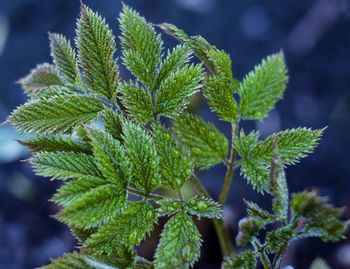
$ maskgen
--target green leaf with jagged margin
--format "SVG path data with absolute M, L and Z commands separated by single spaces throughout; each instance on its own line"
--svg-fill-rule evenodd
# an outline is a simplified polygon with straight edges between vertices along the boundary
M 295 228 L 296 230 L 296 225 L 292 224 L 267 232 L 265 240 L 266 247 L 265 249 L 268 254 L 277 253 L 282 250 L 283 250 L 288 246 L 291 241 L 297 237 L 296 235 Z
M 324 260 L 320 258 L 316 258 L 312 263 L 309 268 L 310 269 L 330 269 L 330 267 L 328 265 Z
M 64 209 L 59 212 L 57 218 L 61 221 L 72 227 L 85 228 L 97 227 L 112 219 L 126 204 L 126 191 L 112 184 L 106 184 L 90 190 L 72 202 L 66 205 Z
M 238 154 L 244 159 L 249 158 L 251 152 L 256 145 L 259 137 L 259 132 L 257 131 L 253 131 L 246 135 L 243 129 L 241 129 L 239 137 L 235 139 L 234 143 L 234 147 Z
M 278 150 L 277 142 L 275 140 L 274 144 L 273 155 L 273 159 L 271 160 L 270 171 L 270 191 L 273 197 L 272 204 L 272 208 L 277 219 L 283 222 L 287 222 L 289 203 L 289 195 L 287 183 L 285 174 L 282 162 L 281 157 Z
M 119 77 L 117 65 L 115 59 L 113 58 L 116 50 L 116 46 L 113 34 L 111 30 L 102 17 L 86 6 L 82 4 L 80 16 L 77 23 L 77 36 L 76 41 L 78 49 L 78 57 L 83 70 L 83 74 L 89 87 L 93 91 L 106 97 L 111 100 L 115 95 L 117 91 L 118 77 Z
M 153 139 L 149 133 L 143 128 L 140 125 L 125 121 L 123 123 L 123 129 L 124 145 L 126 149 L 127 155 L 131 162 L 131 166 L 133 178 L 131 184 L 142 190 L 147 194 L 152 192 L 158 187 L 160 183 L 159 170 L 159 158 Z
M 185 203 L 184 210 L 187 214 L 194 215 L 200 218 L 205 217 L 205 218 L 216 219 L 221 219 L 223 216 L 223 211 L 222 206 L 218 203 L 209 198 L 196 196 L 190 199 Z
M 105 179 L 117 185 L 121 188 L 126 188 L 132 176 L 130 161 L 128 157 L 124 148 L 119 141 L 113 138 L 109 133 L 102 131 L 98 129 L 89 129 L 88 131 L 95 160 L 97 166 L 103 175 Z
M 221 269 L 255 269 L 257 264 L 257 259 L 254 252 L 250 250 L 248 250 L 238 254 L 234 253 L 229 256 L 224 258 L 223 265 L 222 263 Z
M 62 257 L 52 261 L 51 264 L 39 268 L 43 269 L 95 269 L 95 267 L 90 264 L 87 260 L 87 258 L 77 253 L 69 253 L 71 254 L 66 254 Z
M 78 63 L 75 52 L 71 45 L 70 41 L 66 39 L 63 35 L 54 33 L 49 33 L 50 47 L 51 51 L 51 55 L 59 75 L 62 80 L 68 83 L 72 83 L 73 84 L 81 81 L 80 74 L 78 66 Z
M 238 90 L 240 97 L 240 114 L 243 118 L 260 120 L 264 118 L 269 111 L 273 108 L 278 100 L 281 99 L 285 90 L 288 79 L 287 71 L 283 54 L 279 53 L 267 57 L 252 71 L 245 77 Z
M 52 177 L 52 179 L 58 179 L 65 180 L 71 178 L 82 178 L 87 177 L 102 178 L 102 175 L 95 163 L 93 156 L 87 155 L 82 153 L 66 152 L 39 152 L 34 154 L 30 161 L 34 167 L 34 171 L 39 175 L 46 177 Z
M 331 205 L 326 197 L 321 197 L 314 191 L 304 191 L 304 192 L 293 194 L 290 202 L 292 211 L 295 216 L 305 219 L 303 230 L 299 233 L 299 237 L 320 237 L 324 242 L 332 241 L 336 241 L 343 238 L 348 224 L 342 222 L 340 218 L 344 210 L 343 208 L 336 208 Z
M 152 89 L 152 84 L 155 78 L 157 65 L 160 63 L 163 44 L 159 34 L 157 35 L 154 29 L 154 27 L 135 11 L 128 6 L 124 5 L 121 13 L 119 19 L 121 34 L 122 56 L 123 61 L 128 70 L 140 81 L 145 85 Z
M 97 228 L 83 228 L 71 227 L 70 229 L 72 234 L 80 243 L 84 243 L 91 235 L 97 231 Z
M 120 114 L 119 114 L 111 109 L 106 108 L 103 112 L 103 116 L 102 114 L 104 126 L 107 132 L 111 134 L 113 138 L 118 139 L 116 140 L 122 141 L 122 125 L 121 118 Z
M 68 205 L 74 202 L 80 198 L 88 192 L 94 189 L 108 184 L 108 182 L 102 179 L 87 176 L 84 177 L 68 181 L 63 184 L 54 195 L 52 199 L 57 204 L 64 206 Z
M 79 95 L 73 95 L 69 96 L 61 96 L 48 99 L 40 99 L 31 101 L 21 106 L 14 110 L 8 120 L 13 125 L 21 132 L 26 133 L 48 133 L 48 134 L 60 132 L 67 133 L 71 132 L 72 128 L 76 127 L 89 122 L 96 118 L 99 112 L 103 110 L 104 107 L 100 101 L 93 96 Z
M 206 169 L 225 160 L 228 150 L 228 142 L 226 138 L 212 123 L 208 123 L 199 117 L 189 113 L 183 113 L 180 117 L 173 121 L 173 127 L 180 143 L 189 149 L 194 159 L 196 165 Z
M 189 63 L 192 58 L 192 51 L 188 46 L 180 45 L 175 46 L 172 50 L 168 50 L 167 55 L 163 62 L 162 62 L 158 68 L 158 73 L 155 84 L 154 89 L 158 89 L 160 84 L 164 80 L 179 69 L 183 68 Z
M 110 251 L 121 244 L 130 247 L 137 245 L 147 236 L 150 234 L 156 221 L 155 213 L 153 208 L 147 201 L 143 200 L 144 201 L 133 202 L 129 203 L 123 210 L 123 211 L 114 216 L 108 223 L 104 225 L 94 234 L 89 238 L 86 244 L 86 248 L 91 251 L 92 250 L 99 252 L 104 252 L 111 255 Z
M 244 200 L 245 203 L 247 208 L 247 212 L 248 216 L 256 218 L 261 220 L 264 224 L 268 224 L 274 222 L 275 222 L 275 220 L 274 215 L 263 209 L 257 204 L 256 203 Z
M 201 87 L 201 81 L 203 80 L 203 76 L 202 69 L 201 65 L 189 65 L 177 70 L 173 72 L 166 78 L 162 82 L 159 87 L 157 91 L 156 104 L 156 113 L 162 115 L 170 117 L 175 117 L 179 115 L 187 106 L 190 101 L 190 99 Z
M 288 164 L 288 165 L 297 163 L 300 159 L 305 157 L 315 149 L 323 133 L 324 129 L 320 129 L 312 130 L 308 128 L 297 128 L 283 131 L 276 133 L 257 143 L 251 152 L 250 157 L 255 160 L 268 164 L 273 157 L 273 141 L 276 141 L 283 164 Z
M 159 165 L 159 170 L 161 178 L 161 182 L 162 186 L 172 189 L 176 190 L 180 189 L 188 178 L 192 175 L 194 167 L 188 152 L 182 148 L 175 141 L 167 129 L 160 124 L 153 124 L 153 135 L 157 152 L 160 158 Z
M 155 269 L 166 269 L 189 268 L 193 266 L 200 256 L 201 236 L 196 226 L 191 218 L 184 213 L 180 212 L 169 220 L 164 227 L 155 255 Z
M 21 144 L 25 146 L 30 150 L 34 152 L 43 151 L 49 152 L 62 151 L 66 151 L 80 153 L 78 152 L 85 153 L 91 153 L 91 149 L 87 145 L 68 136 L 58 135 L 39 135 L 35 137 L 26 140 L 18 141 Z
M 268 166 L 248 159 L 243 161 L 241 167 L 240 171 L 241 175 L 243 175 L 253 187 L 255 189 L 260 192 L 269 191 L 269 173 Z
M 120 84 L 120 90 L 121 94 L 120 98 L 122 103 L 127 109 L 128 113 L 135 119 L 145 124 L 154 119 L 154 110 L 152 102 L 152 99 L 150 95 L 146 90 L 136 83 L 131 82 L 129 83 L 124 83 Z
M 53 65 L 46 63 L 37 65 L 34 69 L 33 68 L 30 72 L 26 77 L 20 79 L 18 82 L 24 90 L 28 95 L 32 95 L 37 94 L 46 90 L 51 86 L 62 85 L 62 82 L 58 75 L 57 71 Z
M 228 87 L 227 79 L 218 75 L 207 77 L 204 90 L 204 94 L 208 101 L 209 107 L 210 105 L 211 110 L 218 114 L 218 115 L 222 120 L 230 122 L 235 122 L 237 118 L 238 114 L 238 106 L 233 96 L 232 90 Z
M 179 212 L 182 211 L 182 205 L 180 201 L 172 198 L 165 197 L 165 198 L 155 202 L 157 203 L 159 207 L 157 208 L 156 213 L 158 217 L 169 216 Z

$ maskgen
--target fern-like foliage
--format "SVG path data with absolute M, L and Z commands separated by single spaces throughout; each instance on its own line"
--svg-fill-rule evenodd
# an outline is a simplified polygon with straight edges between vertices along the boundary
M 299 128 L 282 131 L 261 139 L 257 130 L 246 134 L 240 126 L 241 119 L 262 120 L 283 95 L 287 81 L 287 70 L 282 52 L 269 56 L 240 82 L 232 75 L 232 60 L 228 54 L 212 45 L 201 36 L 191 37 L 175 26 L 167 23 L 159 25 L 162 30 L 178 39 L 182 43 L 165 52 L 161 36 L 153 25 L 125 4 L 119 18 L 121 34 L 120 42 L 116 41 L 105 19 L 83 4 L 77 22 L 75 49 L 63 35 L 53 33 L 49 34 L 52 62 L 39 65 L 19 82 L 29 97 L 28 102 L 14 110 L 6 121 L 23 133 L 31 133 L 32 137 L 19 142 L 33 151 L 30 162 L 38 175 L 61 181 L 61 185 L 51 200 L 61 207 L 55 218 L 69 226 L 79 241 L 79 251 L 67 254 L 44 267 L 48 269 L 137 268 L 173 269 L 192 268 L 199 258 L 202 237 L 194 221 L 203 218 L 213 219 L 224 257 L 222 268 L 256 268 L 259 259 L 264 268 L 281 268 L 281 260 L 290 242 L 298 238 L 316 236 L 325 241 L 335 241 L 343 237 L 346 226 L 340 219 L 342 209 L 334 208 L 314 191 L 289 195 L 284 168 L 294 164 L 315 150 L 323 131 Z M 239 232 L 236 238 L 236 246 L 252 246 L 243 252 L 232 253 L 230 237 L 223 222 L 223 209 L 235 169 L 239 171 L 257 191 L 272 195 L 272 212 L 246 200 L 247 216 L 239 222 Z M 229 139 L 212 124 L 200 117 L 185 111 L 193 95 L 200 91 L 204 94 L 212 111 L 231 125 L 233 136 Z M 195 173 L 199 169 L 207 169 L 218 164 L 226 164 L 227 172 L 219 201 L 215 201 L 204 188 Z M 138 255 L 137 247 L 148 238 L 160 218 L 165 222 L 153 260 L 148 260 Z M 115 53 L 119 42 L 122 50 L 122 63 L 135 78 L 125 81 L 120 78 Z M 183 196 L 182 192 L 187 183 L 191 184 L 197 194 Z M 325 264 L 317 260 L 311 268 L 328 268 Z M 193 54 L 201 61 L 198 65 L 191 62 Z M 267 229 L 263 241 L 260 232 L 272 226 L 276 229 Z

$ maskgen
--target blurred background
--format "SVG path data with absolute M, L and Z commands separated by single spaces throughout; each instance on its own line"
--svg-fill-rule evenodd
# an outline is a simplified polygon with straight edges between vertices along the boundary
M 317 128 L 328 127 L 320 145 L 314 153 L 295 166 L 287 169 L 288 184 L 292 192 L 315 188 L 322 194 L 330 197 L 331 202 L 338 206 L 350 206 L 350 0 L 272 0 L 268 1 L 250 0 L 137 0 L 124 0 L 125 3 L 135 8 L 150 21 L 155 23 L 170 22 L 190 33 L 203 35 L 210 42 L 230 53 L 233 63 L 234 74 L 239 80 L 265 56 L 283 49 L 289 70 L 290 81 L 284 98 L 263 122 L 245 124 L 248 129 L 258 127 L 263 137 L 282 129 L 302 126 Z M 49 216 L 57 212 L 57 207 L 48 201 L 59 184 L 36 176 L 27 163 L 19 161 L 29 156 L 27 151 L 14 140 L 21 138 L 12 127 L 5 125 L 0 127 L 0 269 L 27 269 L 42 265 L 66 251 L 71 251 L 76 243 L 68 229 Z M 75 22 L 79 12 L 79 0 L 14 0 L 8 1 L 0 0 L 0 122 L 4 121 L 7 115 L 17 106 L 24 102 L 26 98 L 16 81 L 28 73 L 36 64 L 50 61 L 47 32 L 60 32 L 72 39 L 75 35 Z M 288 250 L 286 262 L 298 269 L 307 268 L 314 258 L 322 257 L 334 268 L 350 268 L 350 239 L 334 244 L 325 244 L 316 238 L 296 242 Z M 237 221 L 245 215 L 242 198 L 264 203 L 270 200 L 253 192 L 242 178 L 235 177 L 225 213 L 232 237 L 237 233 Z M 209 222 L 201 222 L 200 228 L 205 235 L 202 256 L 196 268 L 218 268 L 221 261 L 218 245 L 213 228 Z M 86 4 L 103 15 L 115 33 L 119 32 L 116 18 L 121 8 L 120 0 L 84 0 Z M 217 197 L 225 171 L 224 166 L 217 166 L 209 171 L 201 172 L 204 184 L 213 196 Z M 221 121 L 204 105 L 200 105 L 197 112 L 206 119 L 215 122 L 221 130 L 228 134 L 229 127 Z M 171 47 L 176 43 L 173 39 L 164 36 L 166 46 Z M 147 255 L 152 255 L 152 250 L 146 248 L 141 251 Z M 350 219 L 349 208 L 344 215 Z

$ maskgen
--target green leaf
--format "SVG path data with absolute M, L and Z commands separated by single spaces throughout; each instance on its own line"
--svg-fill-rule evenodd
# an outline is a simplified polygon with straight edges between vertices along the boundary
M 162 82 L 157 92 L 156 105 L 156 110 L 157 114 L 164 115 L 170 117 L 175 117 L 179 115 L 187 106 L 189 102 L 191 97 L 197 92 L 198 92 L 201 86 L 201 82 L 203 78 L 201 65 L 190 65 L 174 71 L 166 78 Z
M 305 157 L 314 150 L 316 146 L 317 146 L 324 129 L 313 130 L 306 128 L 297 128 L 279 132 L 272 135 L 268 137 L 264 140 L 257 143 L 251 153 L 251 158 L 262 162 L 266 164 L 270 163 L 270 162 L 273 157 L 273 141 L 276 141 L 281 159 L 283 164 L 294 164 L 298 162 L 301 158 Z
M 129 158 L 131 162 L 131 167 L 133 176 L 133 180 L 131 184 L 143 190 L 146 194 L 150 193 L 156 189 L 160 183 L 160 180 L 158 171 L 159 163 L 159 159 L 153 139 L 148 132 L 139 125 L 130 122 L 124 121 L 123 127 L 123 131 L 126 151 Z
M 51 55 L 57 70 L 62 80 L 68 83 L 75 83 L 81 81 L 77 60 L 75 52 L 72 47 L 70 41 L 68 40 L 62 35 L 54 33 L 49 33 L 50 46 L 51 50 Z
M 145 237 L 149 235 L 156 220 L 154 210 L 148 202 L 144 201 L 130 203 L 121 213 L 114 216 L 109 223 L 104 225 L 94 234 L 87 240 L 87 248 L 97 250 L 98 252 L 103 251 L 107 253 L 116 246 L 122 244 L 126 246 L 134 246 L 139 244 Z
M 179 212 L 182 210 L 182 206 L 181 201 L 166 197 L 156 202 L 157 203 L 159 207 L 158 207 L 156 212 L 158 217 L 169 216 Z
M 120 86 L 120 91 L 122 95 L 120 98 L 123 104 L 127 109 L 128 113 L 132 115 L 133 118 L 143 123 L 147 123 L 154 118 L 153 106 L 151 97 L 141 86 L 136 83 L 129 82 L 131 83 L 122 83 Z
M 297 238 L 296 235 L 295 230 L 296 228 L 294 224 L 290 225 L 284 226 L 272 231 L 269 231 L 266 235 L 265 241 L 266 247 L 266 251 L 269 253 L 276 253 L 280 251 L 285 249 L 293 239 Z
M 33 155 L 31 162 L 34 168 L 35 172 L 39 175 L 47 177 L 52 177 L 52 179 L 59 179 L 63 180 L 71 178 L 94 177 L 101 178 L 102 176 L 99 170 L 95 164 L 93 157 L 82 153 L 64 152 L 38 152 Z
M 66 254 L 62 257 L 53 261 L 52 262 L 51 264 L 43 267 L 40 268 L 42 269 L 91 269 L 95 269 L 95 267 L 94 267 L 88 263 L 86 257 L 83 256 L 76 253 L 72 253 L 70 254 Z
M 90 190 L 77 199 L 66 205 L 66 207 L 58 214 L 57 218 L 71 227 L 86 228 L 96 227 L 112 219 L 126 204 L 126 192 L 113 184 L 106 184 Z
M 245 217 L 239 221 L 239 232 L 236 237 L 235 239 L 237 246 L 243 247 L 244 246 L 248 243 L 252 241 L 253 237 L 257 236 L 259 232 L 265 225 L 264 221 L 259 218 L 251 217 Z
M 320 258 L 318 258 L 314 260 L 311 265 L 309 269 L 330 269 L 330 268 L 324 260 Z
M 125 150 L 118 140 L 115 140 L 110 134 L 97 129 L 89 129 L 88 131 L 92 146 L 96 164 L 99 169 L 105 178 L 109 181 L 121 187 L 122 188 L 126 188 L 132 175 L 130 161 L 126 154 Z
M 164 269 L 191 268 L 198 259 L 200 255 L 201 237 L 197 228 L 191 218 L 183 213 L 179 213 L 170 219 L 164 227 L 155 255 L 155 269 Z
M 30 74 L 25 77 L 20 79 L 19 83 L 27 94 L 30 95 L 36 94 L 42 92 L 46 90 L 51 86 L 62 85 L 62 83 L 54 66 L 47 63 L 43 63 L 45 64 L 40 64 L 30 71 Z
M 112 135 L 112 137 L 120 141 L 122 141 L 122 126 L 121 117 L 118 113 L 111 109 L 106 108 L 103 112 L 103 121 L 106 131 Z
M 280 154 L 279 155 L 277 143 L 275 140 L 274 145 L 273 154 L 274 156 L 271 162 L 270 171 L 270 191 L 273 196 L 272 207 L 275 215 L 277 219 L 283 222 L 287 222 L 288 213 L 289 199 L 289 195 L 287 183 L 285 174 Z
M 189 214 L 194 215 L 200 218 L 204 217 L 212 219 L 219 219 L 223 217 L 223 211 L 222 206 L 218 203 L 209 198 L 196 196 L 194 197 L 193 197 L 185 203 L 184 211 Z
M 220 76 L 212 76 L 207 78 L 205 87 L 204 94 L 208 101 L 208 103 L 211 109 L 218 114 L 218 115 L 222 120 L 230 122 L 235 122 L 238 115 L 238 106 L 234 98 L 231 90 L 228 86 L 226 79 Z
M 106 23 L 104 18 L 99 15 L 83 4 L 81 10 L 80 17 L 77 23 L 77 37 L 76 41 L 79 54 L 78 54 L 80 63 L 83 69 L 86 82 L 92 91 L 103 95 L 109 99 L 112 99 L 115 95 L 117 91 L 118 77 L 119 76 L 116 62 L 113 57 L 116 50 L 115 40 L 111 30 Z
M 269 173 L 268 166 L 252 160 L 247 159 L 242 162 L 241 169 L 240 168 L 241 175 L 243 175 L 253 187 L 255 189 L 260 192 L 267 191 L 269 191 Z
M 242 252 L 239 254 L 234 253 L 229 256 L 230 257 L 225 257 L 221 269 L 255 269 L 257 264 L 255 254 L 253 251 L 249 250 Z
M 35 133 L 53 133 L 62 132 L 66 133 L 71 132 L 72 128 L 89 122 L 96 118 L 99 112 L 104 108 L 100 101 L 93 96 L 79 95 L 75 95 L 73 96 L 61 96 L 48 99 L 40 99 L 31 101 L 17 108 L 9 118 L 9 122 L 15 126 L 20 131 L 24 133 L 34 132 Z
M 147 86 L 151 88 L 153 82 L 155 77 L 157 65 L 160 63 L 161 59 L 162 46 L 163 44 L 159 34 L 157 35 L 153 26 L 149 23 L 135 11 L 124 4 L 122 13 L 120 15 L 119 20 L 121 33 L 121 44 L 123 49 L 122 54 L 123 61 L 128 70 L 132 72 L 135 77 Z
M 283 54 L 279 53 L 268 57 L 262 61 L 260 65 L 256 66 L 254 70 L 247 75 L 239 87 L 238 92 L 240 96 L 240 113 L 243 118 L 248 119 L 255 119 L 259 120 L 263 119 L 266 115 L 274 106 L 277 101 L 282 98 L 288 80 L 287 71 Z
M 247 208 L 247 212 L 248 216 L 253 217 L 259 219 L 266 224 L 276 221 L 273 219 L 275 219 L 273 215 L 267 211 L 263 209 L 258 205 L 256 203 L 244 200 L 245 203 Z
M 252 150 L 256 145 L 259 137 L 259 132 L 257 131 L 253 131 L 251 132 L 247 135 L 245 134 L 243 129 L 241 129 L 239 137 L 235 139 L 234 144 L 234 148 L 243 159 L 246 159 L 250 157 L 250 154 Z
M 170 134 L 167 129 L 160 124 L 152 124 L 153 130 L 153 135 L 157 151 L 160 158 L 159 165 L 159 171 L 161 176 L 162 186 L 172 189 L 176 190 L 180 189 L 193 172 L 193 164 L 190 157 L 188 152 L 180 147 L 174 140 Z
M 197 165 L 202 168 L 208 168 L 225 160 L 228 150 L 228 142 L 226 138 L 212 123 L 208 123 L 199 117 L 188 113 L 184 113 L 172 123 L 177 137 L 181 143 L 189 149 L 193 157 L 196 164 Z

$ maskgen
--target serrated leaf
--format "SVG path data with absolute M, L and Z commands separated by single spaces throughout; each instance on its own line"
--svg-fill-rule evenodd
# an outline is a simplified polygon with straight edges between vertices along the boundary
M 220 118 L 225 121 L 231 122 L 235 122 L 238 115 L 238 107 L 237 103 L 234 98 L 231 90 L 228 85 L 227 80 L 223 77 L 218 75 L 212 76 L 207 78 L 205 86 L 204 94 L 208 101 L 208 103 L 211 109 L 212 110 L 217 113 Z
M 112 135 L 112 137 L 120 141 L 122 140 L 122 127 L 121 116 L 116 112 L 108 108 L 103 111 L 103 121 L 106 131 Z
M 183 213 L 179 213 L 170 219 L 164 227 L 155 255 L 155 269 L 164 269 L 189 268 L 193 266 L 200 256 L 201 237 L 197 228 L 191 218 Z
M 139 125 L 126 121 L 124 121 L 123 127 L 123 131 L 124 143 L 126 150 L 128 156 L 131 162 L 131 167 L 133 176 L 133 180 L 131 184 L 143 190 L 147 194 L 153 191 L 157 188 L 160 183 L 159 172 L 159 159 L 153 139 L 148 132 Z
M 184 113 L 172 123 L 177 137 L 182 144 L 190 150 L 196 164 L 197 165 L 202 168 L 208 168 L 225 160 L 228 150 L 228 142 L 226 138 L 212 123 L 208 123 L 199 117 L 188 113 Z
M 76 253 L 72 253 L 70 254 L 66 254 L 62 257 L 55 260 L 49 265 L 40 268 L 43 269 L 90 269 L 94 269 L 96 268 L 92 266 L 86 261 L 86 257 L 83 256 Z
M 193 172 L 193 164 L 190 157 L 188 152 L 182 149 L 174 140 L 166 128 L 159 124 L 153 124 L 153 135 L 157 151 L 160 158 L 159 165 L 159 171 L 161 176 L 161 180 L 162 186 L 175 190 L 180 189 Z
M 185 202 L 184 211 L 189 214 L 194 215 L 200 218 L 204 217 L 212 219 L 219 219 L 223 217 L 223 211 L 222 206 L 218 203 L 209 198 L 196 196 Z
M 127 157 L 126 152 L 124 148 L 119 141 L 113 138 L 109 133 L 96 129 L 89 129 L 88 131 L 92 146 L 96 164 L 99 169 L 105 178 L 109 181 L 121 187 L 122 188 L 126 188 L 131 178 L 132 174 L 129 157 Z
M 309 268 L 310 269 L 330 269 L 330 268 L 324 260 L 320 258 L 316 258 L 312 263 Z
M 125 190 L 119 188 L 119 187 L 112 184 L 108 184 L 97 187 L 91 190 L 72 202 L 66 205 L 66 207 L 58 214 L 57 218 L 70 226 L 74 227 L 87 228 L 96 227 L 107 221 L 111 220 L 126 204 L 126 194 Z
M 87 240 L 87 249 L 98 249 L 98 251 L 104 251 L 108 253 L 110 249 L 121 244 L 131 247 L 139 244 L 151 231 L 156 220 L 154 210 L 148 202 L 144 201 L 130 203 L 121 213 L 114 216 L 108 223 L 104 225 L 94 234 Z
M 21 141 L 17 141 L 21 144 L 27 147 L 32 151 L 36 152 L 37 151 L 47 151 L 45 152 L 63 151 L 77 152 L 86 153 L 90 153 L 91 151 L 88 146 L 76 140 L 75 140 L 68 136 L 56 135 L 38 135 L 38 136 Z
M 249 250 L 248 250 L 238 254 L 234 253 L 229 256 L 224 258 L 224 261 L 221 267 L 221 269 L 254 269 L 256 268 L 257 260 L 253 251 Z
M 260 120 L 264 118 L 268 112 L 272 109 L 277 101 L 282 98 L 288 80 L 287 71 L 283 54 L 279 53 L 270 56 L 265 59 L 252 71 L 245 77 L 238 90 L 240 97 L 240 113 L 243 118 Z
M 180 201 L 170 198 L 166 197 L 156 202 L 159 206 L 156 211 L 158 217 L 168 216 L 177 213 L 182 210 L 182 205 Z
M 266 245 L 266 251 L 269 253 L 275 253 L 286 248 L 293 239 L 296 238 L 295 229 L 296 227 L 293 225 L 287 225 L 272 231 L 269 231 L 266 235 L 265 241 Z
M 48 99 L 40 99 L 31 101 L 19 107 L 13 112 L 9 118 L 9 122 L 15 126 L 20 131 L 24 133 L 34 132 L 35 133 L 53 133 L 62 132 L 66 133 L 71 132 L 72 128 L 89 122 L 96 118 L 98 113 L 104 108 L 100 101 L 93 96 L 79 95 L 72 96 L 61 96 Z
M 76 44 L 77 42 L 79 60 L 84 72 L 83 72 L 86 82 L 92 91 L 103 95 L 109 99 L 113 98 L 117 91 L 118 76 L 119 76 L 116 62 L 113 57 L 116 50 L 115 40 L 111 30 L 102 17 L 83 4 L 81 10 L 80 17 L 77 23 L 77 35 Z
M 267 224 L 273 222 L 274 222 L 274 216 L 270 213 L 267 211 L 263 209 L 257 204 L 256 203 L 244 200 L 245 203 L 247 208 L 247 212 L 248 216 L 249 216 L 260 219 L 262 221 Z
M 64 152 L 39 152 L 34 154 L 30 161 L 34 167 L 34 171 L 39 175 L 47 177 L 52 177 L 52 179 L 59 179 L 63 180 L 71 178 L 94 177 L 101 178 L 102 175 L 96 165 L 95 165 L 93 157 L 82 153 Z
M 201 82 L 203 78 L 201 65 L 190 65 L 174 71 L 166 78 L 162 82 L 157 92 L 156 105 L 156 110 L 157 114 L 158 114 L 170 117 L 175 117 L 179 115 L 187 106 L 189 102 L 191 97 L 197 92 L 198 92 L 201 86 Z
M 255 189 L 260 192 L 267 191 L 269 191 L 269 173 L 268 166 L 255 161 L 247 159 L 242 162 L 241 169 L 240 168 L 241 175 L 243 175 L 253 187 Z
M 234 142 L 234 147 L 238 154 L 244 159 L 249 158 L 251 152 L 254 147 L 256 146 L 258 138 L 259 138 L 259 132 L 257 131 L 253 131 L 251 132 L 247 135 L 245 134 L 243 129 L 241 129 L 239 137 L 238 136 Z
M 156 34 L 154 27 L 135 11 L 128 6 L 124 5 L 121 13 L 119 19 L 121 34 L 121 44 L 123 49 L 122 54 L 123 61 L 125 65 L 133 74 L 139 80 L 146 85 L 151 88 L 156 72 L 156 66 L 161 62 L 162 42 L 160 36 Z
M 300 159 L 306 156 L 313 151 L 318 144 L 318 140 L 319 141 L 324 129 L 313 130 L 306 128 L 297 128 L 279 132 L 272 135 L 268 137 L 264 140 L 257 143 L 251 153 L 251 158 L 262 162 L 268 164 L 273 157 L 273 141 L 276 141 L 283 164 L 293 164 L 297 163 Z
M 277 142 L 275 140 L 274 145 L 273 154 L 274 156 L 271 162 L 270 169 L 270 191 L 273 196 L 272 205 L 273 210 L 275 215 L 277 219 L 283 222 L 287 222 L 288 213 L 289 199 L 289 195 L 287 183 L 285 174 L 282 162 L 281 157 L 278 150 Z
M 132 115 L 133 118 L 143 123 L 147 123 L 154 118 L 154 110 L 151 96 L 139 85 L 135 83 L 129 82 L 131 83 L 122 83 L 120 86 L 121 97 L 120 97 L 123 104 L 127 109 L 128 113 Z
M 72 47 L 70 41 L 66 39 L 63 35 L 54 33 L 49 33 L 50 46 L 51 50 L 51 55 L 60 77 L 64 81 L 68 83 L 75 83 L 81 80 L 79 71 L 78 64 L 75 52 Z
M 28 95 L 34 95 L 46 90 L 51 86 L 62 85 L 62 82 L 58 75 L 58 74 L 54 66 L 45 62 L 44 64 L 40 64 L 30 71 L 30 74 L 23 78 L 19 80 L 19 83 Z

